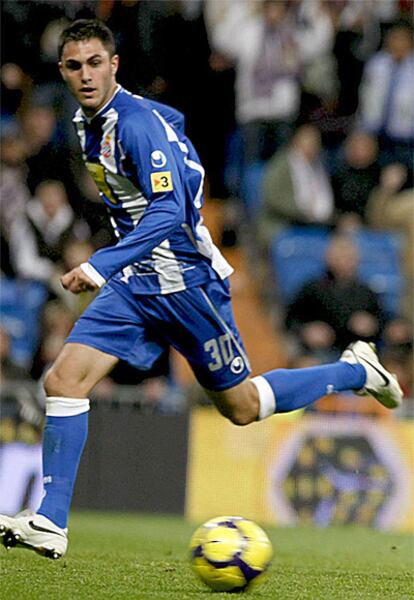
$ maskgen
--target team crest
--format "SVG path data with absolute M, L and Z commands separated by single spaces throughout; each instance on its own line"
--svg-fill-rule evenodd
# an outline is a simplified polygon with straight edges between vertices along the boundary
M 101 145 L 101 153 L 104 158 L 108 158 L 111 156 L 112 150 L 111 142 L 111 138 L 109 134 L 107 134 L 105 138 L 105 139 Z

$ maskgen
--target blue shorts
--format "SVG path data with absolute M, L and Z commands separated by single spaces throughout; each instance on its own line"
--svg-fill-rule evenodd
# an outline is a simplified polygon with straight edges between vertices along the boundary
M 200 385 L 211 390 L 222 390 L 232 387 L 245 379 L 250 374 L 250 367 L 240 335 L 234 321 L 228 281 L 213 280 L 203 285 L 167 295 L 134 295 L 127 286 L 114 281 L 104 287 L 75 324 L 67 340 L 69 342 L 85 344 L 126 361 L 136 368 L 148 370 L 167 347 L 172 346 L 187 359 Z

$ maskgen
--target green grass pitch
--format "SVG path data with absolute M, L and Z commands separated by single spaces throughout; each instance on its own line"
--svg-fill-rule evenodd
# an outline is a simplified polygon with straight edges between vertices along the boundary
M 7 551 L 0 547 L 0 598 L 12 600 L 98 600 L 117 599 L 158 600 L 224 600 L 235 596 L 223 593 L 214 593 L 197 580 L 189 566 L 187 552 L 188 543 L 195 526 L 178 517 L 86 512 L 73 514 L 70 523 L 70 542 L 68 555 L 55 563 L 24 550 Z M 406 535 L 392 534 L 357 528 L 332 528 L 321 530 L 310 528 L 293 528 L 283 529 L 265 527 L 274 547 L 275 554 L 268 578 L 262 585 L 242 596 L 247 599 L 280 600 L 410 600 L 414 597 L 413 563 L 414 555 L 413 537 Z

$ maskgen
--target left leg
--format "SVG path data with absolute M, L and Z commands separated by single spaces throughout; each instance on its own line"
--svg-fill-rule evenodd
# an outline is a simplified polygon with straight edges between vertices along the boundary
M 335 392 L 357 390 L 373 395 L 385 406 L 392 409 L 401 403 L 402 393 L 396 378 L 382 367 L 374 350 L 366 342 L 355 342 L 336 363 L 303 369 L 277 369 L 251 379 L 249 364 L 240 335 L 234 321 L 229 291 L 226 282 L 214 282 L 155 300 L 148 298 L 143 301 L 152 325 L 160 328 L 160 334 L 188 360 L 198 381 L 220 412 L 235 424 L 244 425 L 270 416 L 275 413 L 289 412 L 306 406 L 323 396 Z
M 253 378 L 248 378 L 233 387 L 220 391 L 204 390 L 222 414 L 238 425 L 245 425 L 257 420 L 261 420 L 274 414 L 288 412 L 307 406 L 323 396 L 334 392 L 359 390 L 360 395 L 371 395 L 388 408 L 397 408 L 402 402 L 402 392 L 397 379 L 382 366 L 373 347 L 365 342 L 359 341 L 349 346 L 338 362 L 304 369 L 278 369 Z

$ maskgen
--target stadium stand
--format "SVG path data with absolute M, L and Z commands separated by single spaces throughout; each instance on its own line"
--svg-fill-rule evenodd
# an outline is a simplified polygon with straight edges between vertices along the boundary
M 324 270 L 324 257 L 330 236 L 329 230 L 325 228 L 307 226 L 303 227 L 294 226 L 286 228 L 275 237 L 271 245 L 271 263 L 277 287 L 280 302 L 285 305 L 291 301 L 305 283 L 321 275 Z M 401 243 L 400 236 L 396 233 L 372 231 L 362 229 L 354 234 L 360 253 L 359 277 L 377 293 L 388 317 L 396 317 L 399 312 L 399 305 L 404 282 L 401 270 Z
M 47 287 L 39 282 L 17 279 L 1 278 L 0 285 L 0 311 L 3 327 L 9 332 L 11 339 L 11 354 L 14 361 L 21 366 L 30 367 L 40 337 L 41 312 L 48 295 Z

